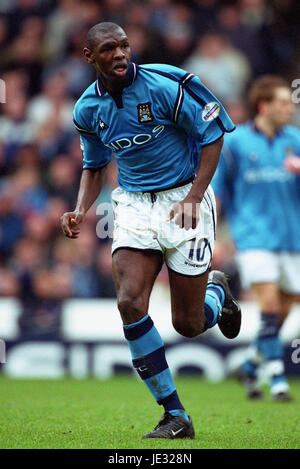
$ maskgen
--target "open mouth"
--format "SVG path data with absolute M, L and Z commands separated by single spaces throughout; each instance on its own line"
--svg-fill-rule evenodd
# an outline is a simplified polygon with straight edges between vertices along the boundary
M 126 74 L 127 70 L 127 64 L 121 63 L 123 64 L 119 64 L 115 65 L 113 69 L 114 73 L 118 75 L 119 76 L 124 76 Z

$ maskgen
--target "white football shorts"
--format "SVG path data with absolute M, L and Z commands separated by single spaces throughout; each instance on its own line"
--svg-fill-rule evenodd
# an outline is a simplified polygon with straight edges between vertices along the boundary
M 237 266 L 239 270 L 243 287 L 248 289 L 253 283 L 264 283 L 269 282 L 276 283 L 281 290 L 289 294 L 300 294 L 300 253 L 282 252 L 275 252 L 263 250 L 248 250 L 246 251 L 238 252 L 236 255 Z
M 216 225 L 216 209 L 214 193 L 211 187 L 209 186 L 199 207 L 199 221 L 195 229 L 187 230 L 176 225 L 174 219 L 167 221 L 174 203 L 180 202 L 186 197 L 192 186 L 192 182 L 183 186 L 153 193 L 145 192 L 128 192 L 118 187 L 112 193 L 112 200 L 114 211 L 114 232 L 112 248 L 112 253 L 121 248 L 132 248 L 144 250 L 156 250 L 162 253 L 165 262 L 169 268 L 178 273 L 189 276 L 198 276 L 204 274 L 210 267 L 214 245 Z

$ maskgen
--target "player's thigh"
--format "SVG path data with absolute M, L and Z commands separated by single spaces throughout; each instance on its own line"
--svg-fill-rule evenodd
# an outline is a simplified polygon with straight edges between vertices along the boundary
M 129 324 L 137 321 L 143 317 L 148 311 L 149 299 L 153 286 L 155 280 L 162 266 L 162 255 L 160 251 L 135 249 L 129 248 L 120 248 L 113 252 L 113 276 L 117 292 L 118 305 L 124 324 Z
M 181 334 L 187 337 L 193 337 L 203 332 L 205 325 L 204 305 L 208 275 L 208 271 L 198 276 L 189 276 L 183 275 L 168 268 L 171 300 L 172 322 L 175 329 Z
M 211 262 L 214 245 L 214 220 L 211 214 L 206 214 L 207 220 L 206 226 L 199 225 L 194 232 L 194 237 L 186 240 L 171 249 L 166 249 L 164 255 L 166 264 L 169 271 L 172 317 L 173 326 L 181 334 L 188 337 L 193 337 L 203 332 L 205 326 L 204 305 L 208 274 Z

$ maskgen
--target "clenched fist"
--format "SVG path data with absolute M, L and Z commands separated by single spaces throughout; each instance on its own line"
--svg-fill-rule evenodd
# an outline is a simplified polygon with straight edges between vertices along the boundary
M 73 211 L 75 212 L 67 212 L 62 215 L 61 220 L 61 225 L 63 232 L 66 237 L 74 239 L 78 238 L 80 231 L 79 225 L 82 223 L 84 218 L 84 214 L 79 212 Z

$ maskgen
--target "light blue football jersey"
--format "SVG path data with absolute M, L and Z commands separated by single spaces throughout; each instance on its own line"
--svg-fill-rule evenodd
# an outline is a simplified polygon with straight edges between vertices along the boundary
M 261 249 L 276 251 L 300 252 L 300 177 L 286 170 L 284 166 L 284 159 L 290 155 L 300 156 L 300 129 L 289 125 L 285 126 L 271 139 L 259 131 L 251 120 L 243 125 L 239 125 L 234 133 L 226 135 L 218 167 L 212 182 L 216 194 L 224 203 L 224 208 L 228 215 L 229 223 L 232 236 L 238 250 Z
M 169 65 L 155 64 L 139 66 L 130 62 L 122 94 L 113 97 L 107 92 L 99 78 L 85 91 L 75 105 L 74 114 L 74 123 L 81 136 L 84 169 L 99 168 L 108 164 L 113 152 L 118 166 L 118 183 L 124 190 L 133 192 L 155 190 L 171 187 L 192 178 L 198 166 L 201 148 L 219 139 L 224 133 L 233 131 L 235 127 L 222 105 L 214 95 L 193 74 Z

